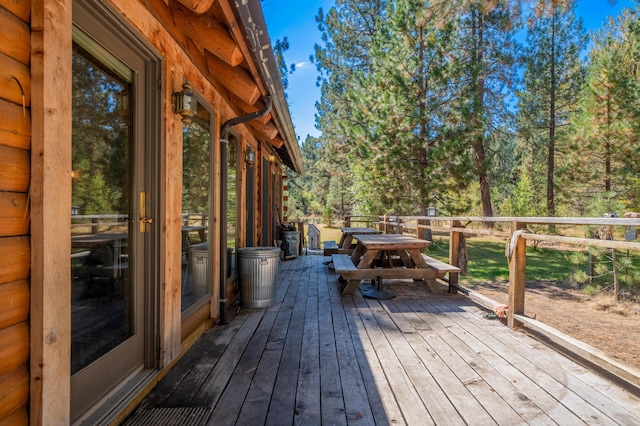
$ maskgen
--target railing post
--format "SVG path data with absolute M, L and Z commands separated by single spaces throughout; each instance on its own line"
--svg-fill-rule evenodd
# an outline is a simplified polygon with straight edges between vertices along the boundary
M 344 219 L 345 227 L 349 228 L 350 226 L 351 228 L 351 217 L 349 216 L 345 216 L 345 221 Z
M 396 233 L 399 234 L 403 234 L 403 228 L 400 216 L 397 216 L 397 224 Z
M 460 251 L 462 233 L 458 231 L 454 231 L 453 228 L 461 227 L 461 222 L 456 220 L 452 220 L 451 223 L 450 239 L 449 252 L 449 264 L 453 266 L 459 267 Z M 449 273 L 449 293 L 453 294 L 457 293 L 458 273 Z
M 517 222 L 513 222 L 511 226 L 511 233 L 512 237 L 510 241 L 509 254 L 509 290 L 508 311 L 507 320 L 508 326 L 512 328 L 521 325 L 519 321 L 515 320 L 514 314 L 524 314 L 525 308 L 526 263 L 526 239 L 518 237 L 514 242 L 513 235 L 516 231 L 525 228 L 525 224 Z
M 418 219 L 417 222 L 417 234 L 418 238 L 430 241 L 432 241 L 432 240 L 428 234 L 426 228 L 422 228 L 421 226 L 426 225 L 428 221 L 424 219 Z

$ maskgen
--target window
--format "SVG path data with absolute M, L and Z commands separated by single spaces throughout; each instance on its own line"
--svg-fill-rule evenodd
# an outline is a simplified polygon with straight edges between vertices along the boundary
M 212 186 L 211 173 L 212 158 L 211 149 L 212 142 L 211 125 L 211 113 L 202 103 L 198 101 L 198 110 L 191 123 L 183 127 L 183 145 L 182 222 L 182 307 L 183 312 L 200 300 L 211 291 L 210 247 L 208 241 L 211 211 L 211 190 Z

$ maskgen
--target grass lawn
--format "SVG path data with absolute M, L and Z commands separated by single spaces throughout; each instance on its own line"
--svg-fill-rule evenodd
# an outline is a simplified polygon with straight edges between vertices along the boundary
M 467 240 L 468 266 L 468 275 L 460 278 L 460 282 L 509 280 L 507 257 L 505 253 L 506 243 L 488 239 L 474 238 Z M 569 260 L 570 252 L 551 249 L 527 247 L 527 262 L 526 266 L 527 280 L 562 281 L 569 281 L 573 267 Z M 434 237 L 434 245 L 426 251 L 430 255 L 444 261 L 448 261 L 449 239 L 442 237 Z
M 339 227 L 334 228 L 330 228 L 323 224 L 314 224 L 320 231 L 320 242 L 329 241 L 334 240 L 332 241 L 338 242 L 340 241 L 342 233 Z M 323 244 L 320 244 L 321 249 Z
M 526 281 L 541 281 L 561 283 L 565 285 L 575 284 L 574 276 L 580 274 L 584 276 L 588 268 L 588 255 L 571 250 L 535 247 L 529 245 L 527 249 L 526 266 Z M 508 265 L 505 252 L 506 242 L 496 240 L 477 238 L 467 239 L 468 267 L 468 275 L 459 277 L 462 285 L 478 282 L 508 281 Z M 622 288 L 638 289 L 640 285 L 638 274 L 640 267 L 640 258 L 637 252 L 629 254 L 624 251 L 617 251 L 617 267 Z M 612 262 L 602 255 L 596 262 L 596 273 L 599 277 L 594 280 L 595 286 L 606 287 L 612 283 Z M 425 251 L 430 255 L 444 261 L 448 261 L 449 238 L 439 236 L 434 238 L 434 245 Z

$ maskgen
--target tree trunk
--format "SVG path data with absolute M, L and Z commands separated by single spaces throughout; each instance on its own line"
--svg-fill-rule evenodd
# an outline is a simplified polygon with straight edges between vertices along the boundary
M 547 173 L 547 215 L 550 217 L 555 217 L 554 179 L 555 167 L 555 141 L 556 119 L 555 103 L 556 93 L 555 44 L 555 10 L 554 8 L 553 16 L 551 46 L 550 95 L 549 118 L 548 162 Z
M 493 217 L 491 201 L 490 185 L 487 174 L 484 130 L 484 122 L 481 117 L 483 116 L 484 106 L 485 83 L 483 75 L 480 72 L 477 77 L 476 107 L 474 111 L 476 129 L 473 129 L 478 133 L 474 145 L 474 152 L 476 160 L 476 168 L 479 181 L 482 210 L 483 217 Z M 476 37 L 475 56 L 476 64 L 482 64 L 484 59 L 483 54 L 483 21 L 482 13 L 478 13 L 478 18 L 475 23 Z

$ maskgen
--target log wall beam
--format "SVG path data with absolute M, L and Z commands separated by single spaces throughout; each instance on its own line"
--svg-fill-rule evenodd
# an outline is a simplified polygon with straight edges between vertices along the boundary
M 0 144 L 0 191 L 27 192 L 29 187 L 30 175 L 30 153 L 26 150 L 2 146 Z
M 26 236 L 29 232 L 29 215 L 27 194 L 19 192 L 6 192 L 2 191 L 0 194 L 0 237 L 19 236 Z M 4 300 L 0 296 L 0 301 Z
M 195 13 L 197 14 L 201 14 L 205 12 L 214 4 L 215 0 L 178 0 L 181 4 L 185 6 Z
M 252 105 L 260 98 L 260 91 L 252 78 L 242 69 L 233 67 L 223 61 L 216 56 L 205 51 L 205 55 L 208 67 L 208 71 L 212 78 L 218 81 L 231 92 L 247 103 Z
M 0 53 L 5 54 L 28 66 L 30 58 L 30 47 L 29 40 L 30 30 L 28 24 L 17 17 L 8 11 L 0 7 L 0 22 L 3 22 L 0 26 L 0 39 L 4 41 L 0 45 Z
M 182 31 L 187 36 L 204 49 L 210 52 L 228 64 L 234 67 L 242 63 L 244 56 L 227 30 L 223 25 L 215 21 L 209 15 L 199 15 L 195 16 L 191 13 L 177 9 L 173 9 L 173 14 L 175 25 L 172 29 L 173 32 Z
M 268 141 L 272 146 L 279 149 L 280 148 L 284 145 L 284 141 L 283 139 L 279 137 L 276 137 Z
M 29 110 L 15 103 L 0 100 L 0 145 L 28 150 L 31 144 L 31 123 Z
M 275 138 L 278 134 L 278 130 L 273 123 L 269 123 L 265 124 L 257 120 L 251 120 L 248 124 L 262 136 L 269 141 Z
M 244 36 L 242 33 L 240 26 L 236 20 L 233 10 L 234 9 L 229 0 L 219 0 L 218 4 L 221 10 L 224 15 L 233 38 L 235 39 L 245 58 L 247 58 L 247 63 L 251 74 L 257 83 L 262 94 L 266 95 L 268 91 L 261 80 L 259 71 L 255 63 L 251 59 L 251 51 L 244 40 Z

